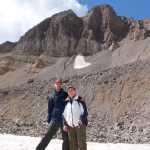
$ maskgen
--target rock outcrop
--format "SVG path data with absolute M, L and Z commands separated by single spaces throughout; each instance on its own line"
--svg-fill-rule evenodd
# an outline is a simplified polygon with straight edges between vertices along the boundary
M 118 41 L 124 38 L 128 31 L 128 25 L 125 20 L 118 16 L 117 15 L 111 6 L 107 5 L 101 5 L 103 6 L 98 6 L 92 9 L 83 19 L 85 23 L 84 29 L 82 35 L 82 37 L 86 40 L 87 52 L 87 53 L 91 54 L 98 51 L 108 48 L 114 41 Z M 83 41 L 82 42 L 83 44 Z
M 130 39 L 135 41 L 139 40 L 143 40 L 149 36 L 150 36 L 150 20 L 138 20 L 128 19 L 129 27 L 130 27 L 129 34 Z
M 76 15 L 73 11 L 69 10 L 68 10 L 55 15 L 45 20 L 41 23 L 32 29 L 23 36 L 18 43 L 15 49 L 18 51 L 28 54 L 37 55 L 39 55 L 43 53 L 49 54 L 51 56 L 65 56 L 72 55 L 69 53 L 74 50 L 80 37 L 83 25 L 82 19 L 76 16 Z
M 0 52 L 10 51 L 14 48 L 17 53 L 22 54 L 33 55 L 38 56 L 42 54 L 59 57 L 77 55 L 75 54 L 91 55 L 97 52 L 107 49 L 114 43 L 116 43 L 129 36 L 129 39 L 134 40 L 139 40 L 144 39 L 148 36 L 150 36 L 150 20 L 134 20 L 129 18 L 117 16 L 117 15 L 113 8 L 109 5 L 100 5 L 102 6 L 97 6 L 90 10 L 85 17 L 79 17 L 71 10 L 66 11 L 58 13 L 49 18 L 46 19 L 31 29 L 23 35 L 17 43 L 13 43 L 7 42 L 1 45 L 0 46 Z
M 12 51 L 13 49 L 16 45 L 16 43 L 11 42 L 7 41 L 1 44 L 0 45 L 0 53 L 6 53 Z
M 36 26 L 34 27 L 23 36 L 21 38 L 18 42 L 15 48 L 16 51 L 22 53 L 35 55 L 39 55 L 44 53 L 53 56 L 71 56 L 76 54 L 81 53 L 85 55 L 91 55 L 97 52 L 107 48 L 115 41 L 118 41 L 125 37 L 128 32 L 128 22 L 123 19 L 117 15 L 111 6 L 107 5 L 101 5 L 103 6 L 98 6 L 89 11 L 87 15 L 81 18 L 76 15 L 72 10 L 65 11 L 54 15 L 50 18 L 48 18 Z
M 43 55 L 55 56 L 57 57 L 72 56 L 77 54 L 90 55 L 94 54 L 97 52 L 107 49 L 115 43 L 116 44 L 122 40 L 127 37 L 131 40 L 142 40 L 149 36 L 150 36 L 150 20 L 136 20 L 124 17 L 117 16 L 117 15 L 113 8 L 109 5 L 101 5 L 95 7 L 88 12 L 86 16 L 82 17 L 78 17 L 72 10 L 69 10 L 62 12 L 56 14 L 51 17 L 46 19 L 31 29 L 23 35 L 17 43 L 6 42 L 6 43 L 0 45 L 0 52 L 7 52 L 13 50 L 17 53 L 22 54 L 38 56 Z M 114 48 L 114 45 L 112 49 L 116 49 L 118 46 Z
M 8 72 L 13 70 L 13 69 L 12 65 L 15 63 L 15 60 L 11 57 L 8 56 L 8 57 L 1 58 L 0 63 L 0 75 L 2 75 Z

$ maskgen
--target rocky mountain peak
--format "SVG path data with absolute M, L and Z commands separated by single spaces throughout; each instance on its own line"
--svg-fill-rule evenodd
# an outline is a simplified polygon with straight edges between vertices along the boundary
M 72 56 L 78 54 L 89 55 L 93 55 L 93 54 L 103 50 L 108 50 L 111 45 L 120 41 L 129 36 L 131 40 L 132 39 L 142 39 L 149 36 L 149 21 L 142 21 L 142 26 L 147 29 L 145 30 L 147 31 L 139 29 L 141 25 L 138 21 L 134 20 L 130 20 L 129 18 L 117 16 L 115 10 L 109 5 L 105 4 L 105 5 L 96 6 L 88 12 L 86 16 L 82 17 L 78 17 L 72 10 L 67 10 L 53 15 L 53 16 L 46 19 L 31 29 L 22 36 L 15 46 L 14 51 L 21 54 L 31 55 L 35 55 L 40 56 L 38 55 L 45 54 L 51 56 L 63 57 L 66 56 Z
M 57 19 L 56 18 L 58 19 L 59 17 L 59 20 L 63 19 L 65 17 L 76 17 L 77 15 L 72 11 L 74 10 L 68 9 L 70 10 L 63 11 L 59 13 L 54 14 L 51 18 L 55 19 L 53 18 Z
M 96 6 L 89 11 L 88 14 L 95 15 L 93 14 L 98 14 L 99 13 L 106 16 L 107 15 L 108 16 L 112 16 L 113 15 L 117 16 L 117 15 L 114 9 L 112 9 L 114 8 L 109 5 L 105 4 L 104 5 L 100 5 Z
M 6 53 L 11 51 L 16 45 L 16 43 L 14 42 L 7 41 L 1 44 L 0 45 L 0 52 L 2 53 Z
M 127 24 L 121 17 L 117 16 L 117 15 L 113 8 L 109 5 L 102 5 L 94 7 L 91 11 L 88 12 L 88 13 L 83 19 L 86 23 L 84 30 L 84 35 L 86 35 L 88 39 L 95 40 L 102 44 L 96 45 L 98 46 L 98 50 L 97 51 L 104 49 L 106 49 L 114 42 L 122 39 L 123 38 L 124 38 L 128 31 L 128 26 Z

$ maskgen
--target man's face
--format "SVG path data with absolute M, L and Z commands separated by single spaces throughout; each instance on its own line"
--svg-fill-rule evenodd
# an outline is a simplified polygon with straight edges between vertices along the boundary
M 76 90 L 73 88 L 69 88 L 67 92 L 69 93 L 67 94 L 71 97 L 74 97 L 76 94 Z
M 59 91 L 60 91 L 60 90 L 62 87 L 62 82 L 60 81 L 56 81 L 54 85 L 56 90 Z

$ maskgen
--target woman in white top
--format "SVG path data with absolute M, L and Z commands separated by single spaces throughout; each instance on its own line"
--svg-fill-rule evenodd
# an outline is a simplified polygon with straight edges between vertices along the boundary
M 86 105 L 85 103 L 80 96 L 76 95 L 76 89 L 72 86 L 70 86 L 67 91 L 68 92 L 68 96 L 66 100 L 66 103 L 63 115 L 64 119 L 64 131 L 68 132 L 69 137 L 70 149 L 71 150 L 87 150 L 86 139 L 86 134 L 87 118 L 88 114 Z

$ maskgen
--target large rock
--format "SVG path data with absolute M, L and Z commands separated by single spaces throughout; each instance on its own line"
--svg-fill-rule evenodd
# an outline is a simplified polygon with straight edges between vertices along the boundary
M 0 53 L 6 53 L 12 51 L 13 49 L 16 45 L 16 43 L 11 42 L 7 41 L 1 44 L 0 45 Z
M 101 5 L 103 6 L 98 6 L 94 8 L 85 16 L 81 18 L 76 15 L 72 10 L 65 11 L 54 15 L 50 18 L 48 18 L 30 30 L 19 40 L 15 49 L 17 52 L 35 55 L 39 55 L 44 53 L 53 56 L 71 56 L 76 54 L 81 53 L 85 55 L 90 55 L 97 52 L 109 47 L 112 43 L 112 42 L 120 40 L 127 34 L 128 29 L 128 25 L 125 20 L 118 16 L 116 14 L 112 7 L 108 5 Z
M 87 53 L 92 54 L 95 52 L 108 48 L 112 43 L 112 42 L 120 40 L 127 34 L 128 28 L 126 21 L 122 20 L 122 18 L 116 15 L 116 14 L 112 7 L 108 5 L 100 5 L 102 6 L 97 6 L 90 11 L 83 19 L 85 23 L 84 29 L 82 33 L 82 39 L 83 39 L 87 42 L 85 42 Z
M 1 58 L 0 63 L 0 75 L 2 75 L 8 72 L 13 70 L 13 67 L 12 67 L 15 62 L 15 61 L 12 57 L 8 56 L 7 57 Z
M 130 39 L 135 41 L 139 40 L 143 40 L 148 37 L 150 36 L 150 20 L 138 20 L 128 19 L 129 26 L 130 30 L 129 31 L 129 35 Z
M 73 51 L 76 47 L 78 40 L 79 40 L 83 25 L 82 21 L 83 20 L 76 16 L 76 15 L 73 11 L 69 10 L 68 10 L 55 15 L 43 21 L 43 22 L 36 26 L 28 32 L 21 38 L 16 47 L 16 50 L 19 51 L 29 54 L 38 55 L 42 54 L 43 52 L 52 56 L 65 56 L 72 55 Z
M 88 12 L 86 16 L 82 17 L 78 17 L 72 10 L 69 10 L 62 12 L 56 14 L 51 17 L 46 19 L 31 29 L 23 35 L 17 43 L 13 43 L 7 42 L 0 45 L 0 52 L 8 52 L 14 49 L 17 53 L 21 54 L 34 55 L 38 56 L 42 54 L 61 57 L 66 56 L 72 56 L 77 54 L 90 55 L 102 50 L 107 49 L 112 45 L 122 40 L 127 37 L 132 40 L 142 40 L 150 36 L 150 20 L 136 20 L 124 17 L 117 16 L 117 15 L 113 8 L 109 5 L 101 5 L 95 7 Z

